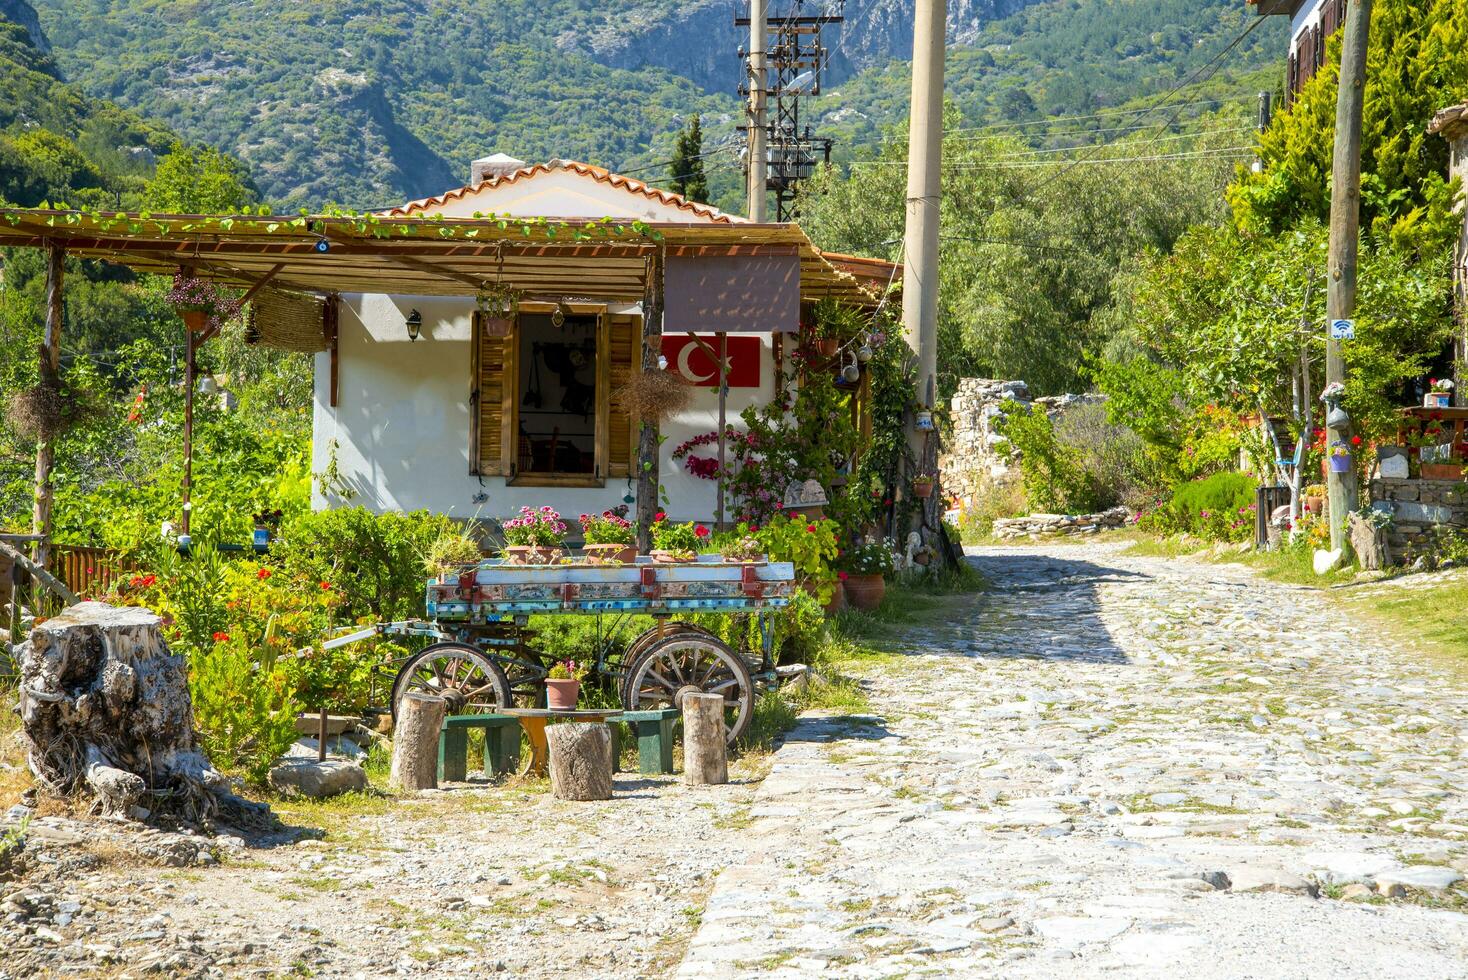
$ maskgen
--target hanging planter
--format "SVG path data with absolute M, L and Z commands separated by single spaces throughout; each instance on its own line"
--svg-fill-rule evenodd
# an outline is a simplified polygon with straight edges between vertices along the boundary
M 934 482 L 932 477 L 924 475 L 914 479 L 912 485 L 914 496 L 921 499 L 929 498 L 932 494 L 934 487 Z
M 166 298 L 176 311 L 188 330 L 194 333 L 202 333 L 213 327 L 221 327 L 240 312 L 240 302 L 213 282 L 180 274 L 175 275 L 172 287 Z
M 1338 474 L 1347 473 L 1351 470 L 1352 460 L 1350 452 L 1344 445 L 1334 447 L 1329 458 L 1330 472 Z
M 839 348 L 839 339 L 832 337 L 823 337 L 816 340 L 815 345 L 816 350 L 819 355 L 824 358 L 831 358 L 835 356 Z

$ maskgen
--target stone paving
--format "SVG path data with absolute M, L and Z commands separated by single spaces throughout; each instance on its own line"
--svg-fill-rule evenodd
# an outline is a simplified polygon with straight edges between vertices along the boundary
M 861 667 L 875 709 L 871 717 L 807 717 L 784 743 L 756 797 L 749 858 L 721 872 L 678 976 L 689 978 L 741 976 L 1056 976 L 1263 977 L 1305 974 L 1468 978 L 1468 761 L 1468 707 L 1462 683 L 1309 591 L 1258 580 L 1245 568 L 1128 556 L 1120 545 L 1101 544 L 982 549 L 971 557 L 995 588 L 955 600 L 943 620 L 907 630 L 898 656 Z

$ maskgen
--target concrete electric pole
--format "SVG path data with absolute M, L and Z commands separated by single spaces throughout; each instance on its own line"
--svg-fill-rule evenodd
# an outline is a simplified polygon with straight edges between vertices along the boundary
M 1341 347 L 1352 332 L 1342 327 L 1351 322 L 1355 311 L 1360 210 L 1361 151 L 1364 92 L 1372 0 L 1350 0 L 1344 31 L 1335 129 L 1327 279 L 1326 384 L 1345 383 L 1345 368 Z M 1355 462 L 1342 473 L 1327 465 L 1331 550 L 1343 550 L 1348 540 L 1346 532 L 1347 515 L 1359 506 Z M 1341 444 L 1350 453 L 1350 422 L 1343 411 L 1333 410 L 1327 414 L 1327 454 Z
M 917 0 L 915 14 L 904 250 L 903 320 L 906 339 L 917 355 L 916 397 L 920 406 L 931 411 L 936 400 L 936 382 L 940 196 L 946 12 L 944 0 Z
M 768 77 L 766 56 L 768 0 L 750 0 L 749 107 L 747 212 L 751 221 L 762 222 L 767 221 L 767 93 Z

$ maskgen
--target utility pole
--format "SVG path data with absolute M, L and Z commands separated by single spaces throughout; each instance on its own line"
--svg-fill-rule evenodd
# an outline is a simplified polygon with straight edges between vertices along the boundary
M 1335 321 L 1351 320 L 1355 312 L 1360 208 L 1361 145 L 1366 63 L 1373 0 L 1350 0 L 1344 31 L 1335 127 L 1327 283 L 1326 385 L 1345 382 L 1345 366 L 1340 345 L 1331 326 Z M 1347 515 L 1358 507 L 1358 489 L 1354 464 L 1342 474 L 1327 466 L 1331 550 L 1344 550 L 1348 541 L 1345 530 Z M 1342 413 L 1327 414 L 1327 448 L 1343 442 L 1349 451 L 1350 422 Z
M 917 0 L 914 22 L 914 39 L 904 246 L 903 319 L 905 336 L 917 355 L 916 397 L 920 407 L 931 410 L 936 399 L 939 219 L 941 187 L 941 164 L 946 8 L 943 0 Z
M 768 82 L 766 54 L 768 0 L 751 0 L 750 7 L 749 91 L 747 212 L 751 222 L 764 222 L 767 218 L 767 159 L 766 136 L 767 131 L 766 92 Z

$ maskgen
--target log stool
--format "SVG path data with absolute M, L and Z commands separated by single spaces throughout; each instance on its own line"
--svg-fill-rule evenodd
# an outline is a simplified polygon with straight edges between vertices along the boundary
M 611 799 L 613 786 L 612 737 L 605 722 L 568 722 L 551 726 L 547 732 L 549 756 L 549 775 L 552 793 L 558 799 L 584 801 Z
M 478 728 L 484 732 L 483 771 L 486 778 L 495 778 L 514 773 L 518 766 L 520 742 L 520 726 L 517 718 L 496 714 L 481 714 L 445 717 L 440 734 L 438 756 L 438 777 L 440 781 L 464 781 L 467 777 L 467 746 L 469 729 Z

